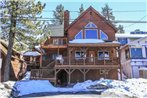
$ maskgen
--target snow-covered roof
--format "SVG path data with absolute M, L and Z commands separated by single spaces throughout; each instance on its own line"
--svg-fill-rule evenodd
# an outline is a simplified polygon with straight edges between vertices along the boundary
M 26 56 L 37 56 L 41 55 L 39 52 L 35 51 L 29 51 L 25 52 L 21 55 Z
M 118 38 L 139 38 L 147 36 L 147 34 L 115 34 L 115 37 Z
M 71 43 L 81 43 L 79 44 L 88 43 L 103 43 L 104 41 L 100 39 L 75 39 L 71 41 L 68 42 Z

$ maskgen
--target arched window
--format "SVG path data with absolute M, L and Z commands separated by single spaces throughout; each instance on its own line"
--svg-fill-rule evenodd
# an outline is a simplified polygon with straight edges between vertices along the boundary
M 75 39 L 83 39 L 83 35 L 82 30 L 77 34 L 76 33 Z
M 108 38 L 107 34 L 105 34 L 101 29 L 100 31 L 100 39 L 104 40 L 108 40 Z

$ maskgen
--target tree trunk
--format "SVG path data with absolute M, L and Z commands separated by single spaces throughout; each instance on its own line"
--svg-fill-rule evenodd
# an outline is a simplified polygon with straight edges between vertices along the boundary
M 15 35 L 16 21 L 16 16 L 14 8 L 11 14 L 11 22 L 9 36 L 8 48 L 7 52 L 5 65 L 4 72 L 4 82 L 9 80 L 10 72 L 11 60 L 12 50 L 14 42 Z
M 12 32 L 10 32 L 9 35 L 9 40 L 8 49 L 6 57 L 5 67 L 4 72 L 4 81 L 8 81 L 9 79 L 10 71 L 11 61 L 12 49 L 14 41 L 14 35 L 16 35 Z

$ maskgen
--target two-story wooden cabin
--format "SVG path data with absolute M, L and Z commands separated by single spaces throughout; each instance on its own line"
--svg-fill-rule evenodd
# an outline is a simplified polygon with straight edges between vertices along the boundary
M 94 80 L 102 78 L 117 79 L 118 79 L 118 74 L 120 74 L 121 70 L 120 60 L 118 51 L 120 46 L 120 44 L 119 43 L 115 41 L 115 34 L 117 30 L 116 30 L 114 26 L 101 15 L 92 7 L 90 7 L 85 11 L 74 21 L 70 24 L 68 26 L 69 18 L 69 13 L 67 10 L 65 14 L 65 20 L 64 27 L 65 32 L 62 32 L 61 37 L 58 33 L 58 36 L 53 36 L 49 37 L 46 41 L 41 44 L 41 47 L 45 50 L 46 56 L 45 54 L 42 58 L 44 63 L 44 60 L 48 60 L 49 64 L 43 65 L 42 64 L 42 69 L 40 69 L 40 74 L 45 72 L 41 71 L 42 70 L 51 70 L 51 68 L 55 75 L 47 79 L 53 80 L 57 83 L 61 84 L 65 84 L 79 82 L 87 80 Z M 43 78 L 48 76 L 42 76 L 45 74 L 41 74 L 39 78 Z

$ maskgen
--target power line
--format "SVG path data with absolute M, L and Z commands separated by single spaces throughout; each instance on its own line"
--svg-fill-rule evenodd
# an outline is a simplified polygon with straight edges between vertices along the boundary
M 38 17 L 32 18 L 34 17 L 30 18 L 32 17 L 28 18 L 30 17 L 19 17 L 21 18 L 16 18 L 16 20 L 24 20 L 37 21 L 52 21 L 57 19 L 55 18 L 42 18 Z M 141 19 L 137 21 L 133 20 L 115 20 L 110 22 L 116 23 L 134 23 L 130 25 L 134 25 L 136 23 L 147 23 L 147 21 L 140 21 L 143 20 L 147 15 L 145 15 L 145 16 L 141 18 Z M 92 21 L 103 22 L 108 22 L 110 21 L 104 20 L 90 19 L 84 19 L 80 21 L 86 21 L 84 22 L 88 21 Z M 0 19 L 8 19 L 11 17 L 0 17 Z M 69 22 L 71 22 L 75 20 L 78 20 L 76 19 L 70 19 Z
M 136 24 L 137 23 L 133 23 L 133 24 L 128 25 L 123 28 L 127 28 Z M 137 20 L 140 21 L 144 19 L 147 15 L 143 16 L 141 19 Z

